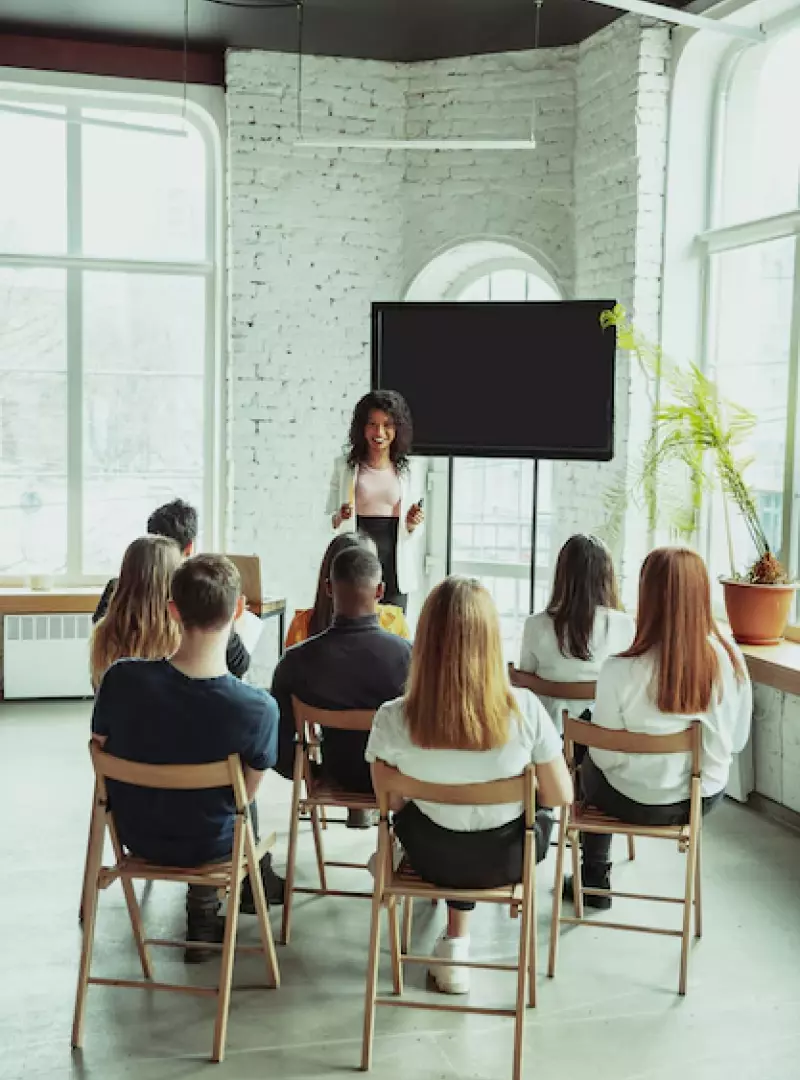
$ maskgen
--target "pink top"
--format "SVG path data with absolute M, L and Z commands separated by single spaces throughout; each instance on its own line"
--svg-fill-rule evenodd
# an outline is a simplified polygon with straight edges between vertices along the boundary
M 394 467 L 390 464 L 384 468 L 377 469 L 365 464 L 360 464 L 358 468 L 355 498 L 356 514 L 369 517 L 399 517 L 400 509 L 400 482 Z

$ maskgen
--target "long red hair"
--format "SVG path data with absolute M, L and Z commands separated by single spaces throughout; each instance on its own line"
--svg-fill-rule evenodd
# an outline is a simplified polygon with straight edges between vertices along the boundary
M 641 571 L 636 635 L 632 644 L 622 657 L 638 657 L 653 650 L 656 655 L 656 684 L 654 688 L 658 708 L 665 713 L 690 714 L 706 712 L 720 683 L 719 659 L 711 641 L 714 636 L 727 654 L 739 680 L 745 677 L 741 662 L 730 644 L 721 634 L 712 615 L 710 583 L 705 565 L 699 555 L 687 548 L 665 547 L 653 550 L 645 559 Z

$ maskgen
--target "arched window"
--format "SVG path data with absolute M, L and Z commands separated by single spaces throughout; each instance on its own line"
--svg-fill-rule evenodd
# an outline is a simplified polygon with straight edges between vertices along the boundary
M 795 575 L 798 571 L 798 529 L 800 525 L 800 472 L 796 464 L 800 343 L 800 129 L 797 119 L 797 103 L 800 98 L 800 28 L 764 45 L 744 49 L 728 59 L 721 81 L 716 120 L 719 135 L 710 206 L 710 228 L 700 238 L 705 252 L 707 292 L 705 360 L 723 396 L 750 409 L 757 423 L 747 445 L 741 447 L 742 456 L 752 458 L 746 474 L 756 498 L 769 540 Z M 714 506 L 709 516 L 709 559 L 714 579 L 731 571 L 722 506 Z M 734 516 L 732 521 L 734 550 L 739 570 L 755 555 L 743 523 Z
M 451 570 L 479 578 L 492 594 L 500 613 L 506 657 L 518 661 L 522 626 L 533 605 L 537 610 L 545 604 L 552 573 L 550 543 L 552 463 L 518 459 L 458 458 L 454 460 L 452 506 Z M 538 261 L 511 245 L 486 241 L 464 244 L 443 254 L 426 267 L 409 290 L 407 299 L 470 302 L 515 302 L 557 300 L 562 297 L 553 279 Z
M 177 102 L 143 93 L 136 96 L 0 83 L 0 420 L 0 577 L 22 578 L 31 573 L 47 573 L 76 584 L 115 571 L 127 543 L 143 531 L 150 511 L 177 495 L 198 506 L 207 542 L 213 543 L 216 335 L 218 140 L 209 116 L 189 102 L 182 117 Z

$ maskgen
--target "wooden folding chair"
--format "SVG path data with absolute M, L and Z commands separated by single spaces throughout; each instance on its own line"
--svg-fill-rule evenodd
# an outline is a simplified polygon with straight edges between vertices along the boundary
M 565 753 L 570 770 L 575 780 L 574 748 L 576 743 L 590 748 L 633 754 L 665 754 L 678 753 L 691 755 L 690 817 L 688 825 L 648 826 L 625 823 L 596 809 L 576 803 L 562 811 L 559 833 L 548 969 L 548 976 L 553 977 L 555 973 L 560 924 L 578 924 L 678 937 L 682 939 L 678 993 L 683 996 L 686 992 L 692 913 L 694 907 L 695 937 L 702 935 L 701 858 L 702 791 L 701 782 L 702 740 L 701 724 L 698 720 L 677 734 L 659 736 L 608 729 L 568 717 L 565 712 L 564 725 Z M 599 834 L 620 834 L 647 837 L 677 842 L 680 850 L 688 854 L 683 896 L 677 897 L 622 892 L 584 887 L 582 882 L 579 838 L 581 832 Z M 682 930 L 612 922 L 584 918 L 583 899 L 586 894 L 683 904 Z M 562 916 L 562 897 L 567 837 L 571 838 L 575 917 Z
M 586 682 L 558 682 L 543 679 L 536 675 L 528 673 L 528 679 L 532 681 L 530 687 L 536 695 L 543 695 L 558 700 L 568 701 L 572 700 L 594 702 L 596 695 L 596 681 Z M 627 837 L 628 857 L 630 861 L 635 861 L 635 838 L 630 833 Z
M 325 728 L 365 733 L 371 730 L 375 710 L 327 710 L 311 707 L 293 696 L 292 700 L 296 731 L 296 738 L 285 891 L 281 940 L 284 945 L 290 941 L 294 893 L 371 899 L 372 892 L 328 888 L 327 867 L 367 870 L 367 863 L 325 860 L 322 834 L 322 816 L 327 808 L 337 807 L 358 810 L 378 810 L 378 804 L 373 794 L 346 791 L 315 775 L 314 767 L 322 749 L 320 730 Z M 294 886 L 300 819 L 302 815 L 310 816 L 320 884 L 318 888 Z
M 532 765 L 517 777 L 486 783 L 451 785 L 424 783 L 405 776 L 380 761 L 373 766 L 373 776 L 381 814 L 373 896 L 361 1068 L 366 1071 L 371 1067 L 376 1005 L 515 1017 L 513 1080 L 521 1080 L 525 1007 L 535 1007 L 537 955 L 535 869 L 535 779 Z M 442 962 L 439 957 L 410 955 L 401 942 L 398 903 L 402 898 L 449 899 L 507 905 L 512 916 L 521 916 L 520 936 L 517 963 L 509 964 L 469 961 L 448 962 L 456 966 L 517 972 L 516 1008 L 506 1009 L 407 1000 L 403 999 L 403 964 L 437 965 Z M 462 889 L 444 888 L 427 883 L 414 873 L 405 860 L 394 870 L 392 857 L 393 837 L 389 819 L 391 795 L 449 805 L 494 805 L 522 802 L 525 808 L 523 881 L 491 889 Z M 380 914 L 383 906 L 387 906 L 394 992 L 396 997 L 377 997 L 380 936 Z
M 115 758 L 91 743 L 90 750 L 95 772 L 95 798 L 90 828 L 87 868 L 88 887 L 84 898 L 84 929 L 72 1033 L 72 1046 L 82 1046 L 87 989 L 89 984 L 173 991 L 218 998 L 211 1060 L 221 1062 L 224 1054 L 232 981 L 234 951 L 264 954 L 270 989 L 280 986 L 279 970 L 259 865 L 262 855 L 274 845 L 274 834 L 256 845 L 249 813 L 248 800 L 239 756 L 234 754 L 224 761 L 200 765 L 148 765 Z M 200 790 L 223 787 L 232 787 L 237 809 L 231 858 L 227 861 L 189 868 L 160 866 L 124 853 L 108 801 L 106 779 L 154 789 Z M 138 879 L 146 881 L 160 880 L 213 886 L 229 894 L 223 941 L 220 945 L 168 939 L 145 939 L 142 919 L 132 882 Z M 144 979 L 136 980 L 97 977 L 90 975 L 99 891 L 117 880 L 121 881 Z M 219 979 L 217 986 L 191 986 L 154 981 L 149 946 L 217 948 L 222 952 Z M 235 945 L 242 882 L 249 873 L 261 937 L 261 947 L 240 947 Z M 104 838 L 107 828 L 115 856 L 114 866 L 102 866 Z

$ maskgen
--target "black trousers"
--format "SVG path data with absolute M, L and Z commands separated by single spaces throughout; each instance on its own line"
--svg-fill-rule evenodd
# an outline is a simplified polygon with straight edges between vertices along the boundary
M 669 804 L 643 804 L 628 798 L 613 787 L 587 753 L 580 767 L 580 793 L 583 801 L 610 815 L 630 824 L 646 825 L 676 825 L 689 823 L 690 800 Z M 610 866 L 611 835 L 584 833 L 581 838 L 584 868 L 590 879 L 594 876 L 607 874 Z M 723 798 L 724 790 L 703 800 L 702 812 L 705 817 Z
M 397 576 L 397 547 L 400 522 L 398 518 L 358 515 L 357 520 L 357 528 L 371 537 L 375 544 L 383 572 L 383 580 L 385 591 L 383 599 L 384 603 L 400 607 L 405 615 L 407 606 L 407 594 L 400 593 Z
M 497 828 L 475 832 L 463 832 L 447 829 L 434 822 L 414 804 L 410 802 L 394 816 L 394 829 L 412 867 L 425 881 L 438 886 L 459 889 L 486 889 L 522 881 L 523 871 L 525 822 L 522 817 Z M 536 816 L 535 835 L 536 863 L 541 862 L 547 853 L 552 827 L 552 818 L 547 811 L 539 811 Z M 448 901 L 448 905 L 458 910 L 472 910 L 476 904 L 465 901 Z
M 188 915 L 193 919 L 202 919 L 215 916 L 220 907 L 219 892 L 217 887 L 197 884 L 189 884 L 187 890 L 186 906 Z M 251 821 L 256 844 L 259 840 L 259 821 L 257 803 L 252 801 L 249 808 Z M 268 852 L 262 860 L 262 864 L 267 864 L 271 867 L 271 856 Z M 249 877 L 244 882 L 243 889 L 250 889 Z M 231 856 L 225 856 L 217 861 L 225 861 Z

